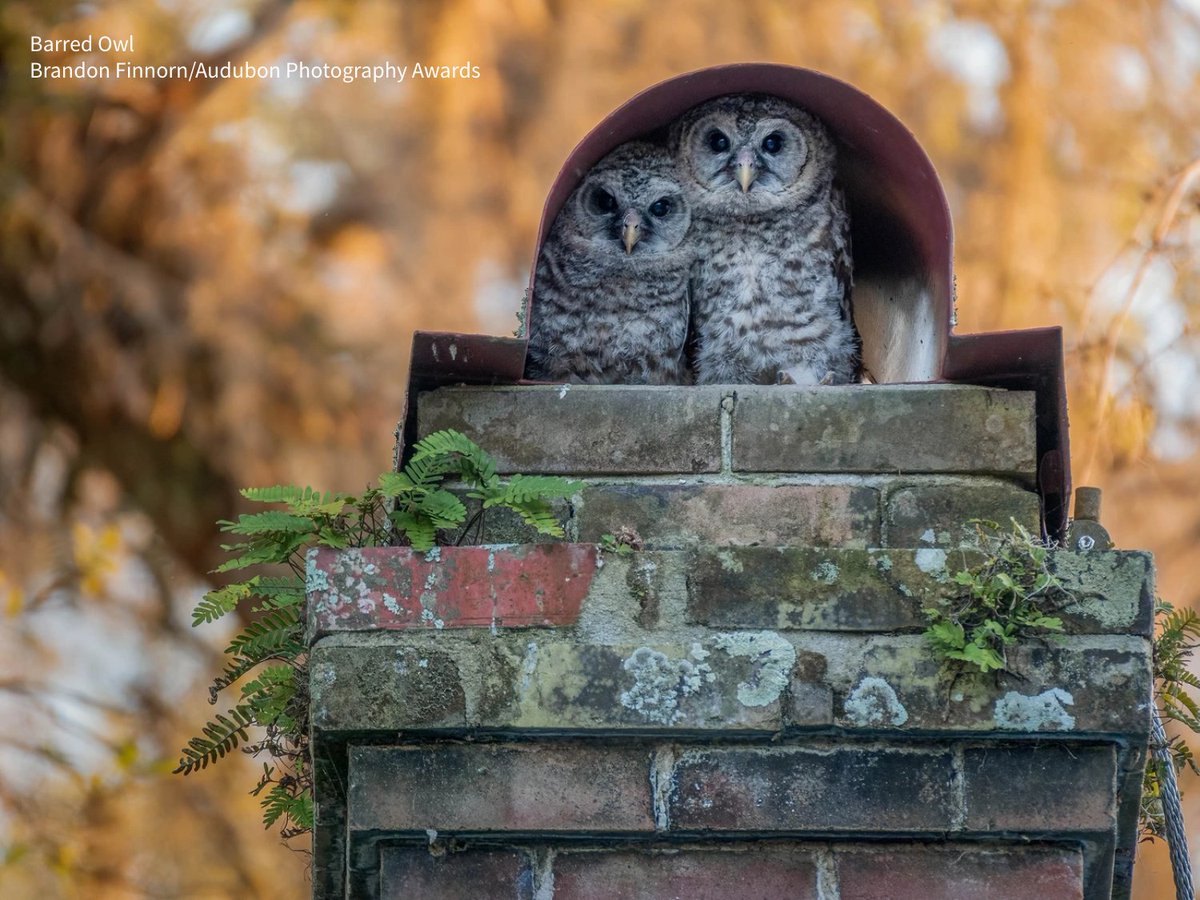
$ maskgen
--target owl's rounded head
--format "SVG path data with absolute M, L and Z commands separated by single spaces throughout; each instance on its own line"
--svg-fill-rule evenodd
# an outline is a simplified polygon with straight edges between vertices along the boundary
M 716 98 L 687 111 L 672 127 L 671 143 L 685 185 L 698 210 L 746 215 L 802 205 L 832 182 L 835 166 L 835 148 L 826 128 L 812 114 L 779 98 L 770 95 L 738 94 Z
M 690 225 L 690 213 L 670 155 L 665 148 L 643 142 L 629 142 L 618 147 L 595 165 L 565 205 L 556 223 L 564 240 L 591 260 L 618 266 L 652 266 L 669 261 L 674 265 Z

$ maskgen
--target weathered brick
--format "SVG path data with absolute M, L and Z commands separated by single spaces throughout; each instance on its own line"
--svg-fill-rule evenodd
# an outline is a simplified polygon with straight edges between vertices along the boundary
M 781 727 L 781 700 L 796 654 L 791 645 L 777 635 L 743 632 L 719 635 L 687 644 L 593 645 L 565 639 L 511 640 L 485 663 L 485 696 L 479 712 L 479 725 L 528 729 L 706 729 L 775 731 Z
M 654 827 L 650 785 L 650 751 L 624 747 L 544 745 L 447 745 L 425 748 L 359 746 L 351 748 L 348 800 L 349 829 L 396 831 L 565 831 L 650 832 Z
M 971 544 L 977 532 L 969 520 L 982 519 L 1000 523 L 1007 531 L 1010 521 L 1014 519 L 1035 535 L 1040 532 L 1040 506 L 1037 494 L 1012 484 L 996 483 L 965 484 L 953 483 L 910 485 L 893 489 L 888 494 L 884 519 L 883 546 L 913 548 L 931 546 L 951 548 Z
M 1136 635 L 1150 637 L 1153 632 L 1155 583 L 1152 554 L 1137 551 L 1079 552 L 1061 551 L 1047 555 L 1048 567 L 1062 583 L 1073 600 L 1061 612 L 1069 630 Z
M 983 558 L 975 551 L 950 551 L 940 548 L 868 550 L 817 548 L 732 547 L 697 550 L 689 579 L 688 613 L 690 622 L 721 627 L 794 628 L 823 631 L 873 632 L 922 631 L 928 624 L 922 608 L 960 596 L 963 589 L 952 581 L 953 572 L 977 565 Z M 1053 611 L 1064 619 L 1067 633 L 1147 633 L 1153 603 L 1151 566 L 1147 554 L 1132 552 L 1086 554 L 1058 551 L 1049 553 L 1047 566 L 1058 574 L 1071 603 Z
M 786 548 L 729 548 L 698 550 L 689 582 L 689 621 L 723 627 L 800 628 L 811 630 L 848 631 L 884 631 L 924 629 L 926 623 L 920 608 L 936 597 L 950 594 L 951 586 L 919 568 L 913 554 L 830 549 Z
M 752 846 L 721 849 L 673 849 L 667 850 L 558 853 L 554 859 L 554 899 L 559 900 L 724 900 L 734 895 L 743 900 L 817 900 L 816 867 L 810 852 L 803 847 L 756 844 Z
M 738 386 L 733 422 L 733 467 L 735 471 L 790 472 L 963 473 L 1014 475 L 1032 484 L 1036 467 L 1033 394 L 973 387 L 929 384 L 826 387 Z
M 956 814 L 951 753 L 939 750 L 922 751 L 872 747 L 846 747 L 823 749 L 776 747 L 769 749 L 722 749 L 686 751 L 676 763 L 669 805 L 671 827 L 680 830 L 761 831 L 850 831 L 857 830 L 898 832 L 942 831 L 951 828 Z
M 871 547 L 879 545 L 878 492 L 872 488 L 846 485 L 746 485 L 742 484 L 654 485 L 595 485 L 585 490 L 577 516 L 579 541 L 599 541 L 601 536 L 627 526 L 635 529 L 650 548 L 679 548 L 705 544 L 726 545 Z
M 976 677 L 941 662 L 919 636 L 873 638 L 849 684 L 835 690 L 836 723 L 848 728 L 922 730 L 999 731 L 1014 734 L 1050 734 L 1073 733 L 1144 735 L 1149 731 L 1149 710 L 1143 698 L 1149 696 L 1151 682 L 1149 644 L 1143 639 L 1125 637 L 1079 638 L 1060 643 L 1033 639 L 1009 649 L 1010 672 Z
M 526 855 L 517 851 L 486 851 L 478 850 L 434 856 L 425 848 L 384 847 L 380 855 L 380 900 L 478 900 L 485 897 L 491 900 L 533 900 L 533 879 L 529 860 Z
M 438 547 L 424 554 L 404 547 L 383 547 L 337 551 L 325 547 L 309 553 L 307 578 L 310 639 L 335 631 L 486 626 L 566 625 L 574 623 L 597 568 L 597 549 L 590 545 L 560 543 L 545 545 Z
M 970 831 L 1108 831 L 1113 828 L 1116 767 L 1115 751 L 1112 745 L 1079 746 L 1055 744 L 1032 744 L 1023 746 L 993 746 L 970 748 L 964 751 L 964 792 L 966 807 L 965 828 Z
M 457 663 L 446 652 L 425 648 L 394 646 L 327 646 L 319 642 L 310 652 L 309 663 L 312 727 L 318 731 L 394 731 L 407 728 L 460 728 L 466 725 L 464 692 Z
M 418 399 L 418 428 L 421 435 L 445 428 L 460 430 L 495 457 L 500 472 L 579 474 L 649 473 L 695 473 L 720 471 L 720 404 L 725 389 L 714 387 L 679 387 L 572 385 L 562 386 L 448 387 L 421 394 Z
M 1001 900 L 1083 900 L 1083 864 L 1078 848 L 1043 848 L 1021 845 L 982 850 L 967 845 L 898 847 L 836 850 L 840 900 Z

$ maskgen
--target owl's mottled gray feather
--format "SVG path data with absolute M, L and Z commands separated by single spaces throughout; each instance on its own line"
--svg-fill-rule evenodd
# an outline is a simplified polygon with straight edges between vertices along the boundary
M 697 383 L 753 383 L 842 384 L 858 380 L 859 343 L 849 308 L 852 265 L 849 219 L 843 194 L 836 185 L 836 149 L 825 127 L 811 114 L 777 98 L 757 95 L 728 95 L 693 108 L 672 127 L 671 140 L 685 194 L 691 206 L 698 256 L 692 280 L 692 311 L 695 333 L 695 370 Z
M 633 141 L 616 149 L 593 167 L 556 218 L 538 260 L 536 286 L 530 317 L 526 378 L 601 383 L 680 384 L 690 382 L 690 371 L 684 353 L 689 317 L 689 273 L 693 257 L 686 241 L 691 218 L 670 156 L 664 147 Z

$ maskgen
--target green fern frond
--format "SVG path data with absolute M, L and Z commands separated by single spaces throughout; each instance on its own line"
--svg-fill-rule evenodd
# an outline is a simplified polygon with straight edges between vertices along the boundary
M 399 497 L 406 493 L 430 489 L 439 484 L 446 474 L 459 471 L 454 459 L 444 456 L 412 457 L 401 473 L 386 473 L 380 476 L 380 489 L 387 497 Z
M 291 607 L 270 611 L 261 618 L 249 624 L 237 635 L 231 641 L 225 652 L 230 655 L 252 658 L 261 658 L 268 654 L 287 650 L 302 651 L 300 614 L 298 609 Z
M 314 491 L 311 487 L 301 487 L 290 485 L 276 485 L 271 487 L 242 489 L 240 492 L 242 496 L 254 502 L 267 503 L 279 503 L 288 505 L 293 513 L 300 515 L 313 515 L 318 513 L 329 515 L 337 514 L 346 503 L 354 498 L 350 494 Z
M 263 811 L 264 827 L 270 828 L 278 821 L 285 816 L 302 829 L 311 829 L 313 822 L 312 801 L 311 792 L 305 789 L 294 794 L 286 785 L 276 784 L 259 800 Z
M 431 433 L 415 445 L 413 457 L 410 461 L 419 463 L 427 458 L 457 457 L 457 470 L 461 478 L 469 483 L 482 486 L 492 483 L 496 477 L 496 464 L 494 459 L 477 444 L 458 431 L 451 429 Z
M 416 505 L 417 512 L 427 517 L 435 528 L 452 528 L 463 523 L 466 518 L 467 512 L 465 506 L 456 496 L 445 490 L 435 490 L 424 496 Z
M 254 724 L 253 711 L 249 705 L 238 705 L 228 710 L 227 714 L 217 716 L 202 728 L 203 737 L 193 737 L 181 751 L 181 757 L 174 774 L 187 774 L 202 769 L 236 749 L 240 743 L 248 740 L 246 728 Z
M 413 549 L 420 551 L 427 551 L 433 548 L 436 538 L 436 527 L 426 519 L 414 515 L 405 511 L 394 511 L 387 516 L 393 524 L 406 538 Z
M 485 509 L 498 505 L 508 505 L 526 503 L 533 500 L 548 500 L 554 498 L 568 498 L 586 487 L 582 482 L 572 481 L 556 476 L 526 476 L 517 474 L 511 477 L 508 482 L 483 496 Z
M 530 499 L 520 502 L 510 501 L 504 504 L 518 513 L 524 522 L 540 533 L 561 538 L 564 534 L 562 526 L 548 503 L 539 499 Z
M 233 584 L 207 592 L 192 612 L 192 627 L 214 621 L 235 610 L 240 602 L 257 593 L 258 577 L 253 577 L 247 581 Z
M 233 545 L 223 545 L 224 550 L 241 554 L 217 567 L 213 572 L 218 574 L 259 565 L 285 563 L 293 553 L 305 544 L 308 536 L 303 534 L 293 534 L 280 541 L 265 541 L 245 542 Z
M 237 522 L 223 522 L 221 531 L 250 536 L 277 533 L 286 534 L 307 534 L 315 530 L 316 524 L 312 518 L 277 510 L 270 510 L 261 513 L 239 515 Z

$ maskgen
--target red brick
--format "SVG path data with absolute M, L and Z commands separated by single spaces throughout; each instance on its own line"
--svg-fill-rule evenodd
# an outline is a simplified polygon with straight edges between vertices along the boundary
M 431 748 L 355 747 L 350 751 L 349 824 L 351 829 L 469 831 L 653 831 L 654 822 L 650 785 L 650 754 L 649 750 L 553 745 L 445 745 Z
M 756 844 L 747 848 L 561 853 L 554 860 L 554 900 L 726 900 L 735 895 L 740 900 L 817 900 L 816 867 L 810 854 L 798 848 Z
M 1063 848 L 1038 848 L 1018 845 L 979 851 L 969 847 L 916 847 L 889 849 L 840 850 L 836 853 L 841 900 L 1083 900 L 1083 867 L 1080 851 Z
M 380 900 L 479 900 L 486 897 L 490 900 L 533 900 L 532 869 L 525 855 L 515 851 L 474 851 L 433 856 L 426 848 L 403 848 L 387 847 L 381 851 Z
M 951 829 L 957 808 L 952 787 L 952 759 L 947 751 L 905 751 L 892 748 L 839 748 L 827 751 L 787 747 L 770 749 L 695 750 L 685 753 L 676 765 L 669 809 L 671 828 L 681 830 L 786 831 L 812 830 L 939 831 Z
M 1114 825 L 1116 758 L 1113 746 L 1080 746 L 1039 744 L 1007 747 L 977 747 L 964 751 L 964 773 L 967 831 L 1109 831 Z
M 872 488 L 847 485 L 707 485 L 596 485 L 585 490 L 577 515 L 580 541 L 594 541 L 625 526 L 634 528 L 650 548 L 677 548 L 703 544 L 726 546 L 819 546 L 864 548 L 879 545 L 878 492 Z
M 440 547 L 423 554 L 401 546 L 340 551 L 322 548 L 309 560 L 308 583 L 312 636 L 335 631 L 444 627 L 574 625 L 596 570 L 597 550 L 589 545 L 560 543 L 499 548 L 477 547 Z

